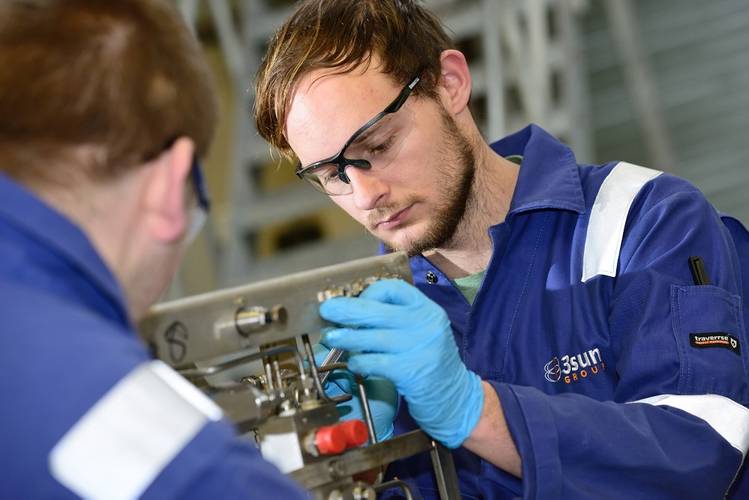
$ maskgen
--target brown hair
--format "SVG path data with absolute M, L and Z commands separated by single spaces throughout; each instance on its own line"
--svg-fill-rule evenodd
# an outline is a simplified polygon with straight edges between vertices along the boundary
M 413 0 L 306 0 L 301 3 L 294 13 L 273 36 L 257 77 L 255 92 L 255 119 L 259 134 L 285 155 L 291 156 L 290 147 L 284 135 L 286 116 L 295 85 L 303 76 L 316 69 L 329 68 L 341 73 L 349 72 L 362 65 L 367 68 L 374 54 L 381 60 L 383 73 L 390 75 L 397 82 L 404 85 L 419 72 L 422 80 L 413 93 L 433 97 L 440 73 L 440 53 L 453 47 L 453 43 L 436 17 Z
M 63 181 L 81 172 L 89 178 L 108 178 L 158 155 L 174 139 L 184 135 L 194 140 L 199 156 L 207 151 L 216 123 L 217 107 L 213 82 L 200 48 L 170 0 L 3 0 L 0 6 L 0 170 L 23 182 Z

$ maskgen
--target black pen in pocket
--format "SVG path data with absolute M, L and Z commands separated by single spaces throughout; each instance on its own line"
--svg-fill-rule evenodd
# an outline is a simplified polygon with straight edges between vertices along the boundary
M 704 263 L 701 257 L 697 256 L 690 256 L 689 259 L 689 264 L 693 279 L 695 285 L 711 285 L 710 279 L 705 268 Z

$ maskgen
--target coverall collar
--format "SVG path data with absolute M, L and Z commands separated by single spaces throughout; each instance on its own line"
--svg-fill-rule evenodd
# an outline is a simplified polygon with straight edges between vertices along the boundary
M 559 141 L 537 125 L 532 124 L 519 131 L 491 144 L 492 149 L 503 157 L 518 155 L 523 157 L 508 216 L 532 210 L 547 208 L 569 210 L 579 213 L 585 213 L 585 204 L 577 162 L 571 149 Z

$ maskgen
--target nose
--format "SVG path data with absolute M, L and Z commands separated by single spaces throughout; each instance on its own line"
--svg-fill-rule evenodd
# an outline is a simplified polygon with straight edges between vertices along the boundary
M 354 193 L 352 193 L 354 204 L 359 210 L 370 210 L 376 208 L 381 205 L 386 198 L 388 193 L 388 185 L 370 170 L 349 167 L 345 170 L 351 184 Z

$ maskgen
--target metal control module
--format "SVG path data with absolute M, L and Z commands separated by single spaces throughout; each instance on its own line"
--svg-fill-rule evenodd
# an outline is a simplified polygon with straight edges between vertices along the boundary
M 375 499 L 378 491 L 398 487 L 408 499 L 412 496 L 407 484 L 397 480 L 372 484 L 357 479 L 361 474 L 379 469 L 392 461 L 421 453 L 430 453 L 441 498 L 460 498 L 454 466 L 449 451 L 420 431 L 413 431 L 377 444 L 366 394 L 361 379 L 356 377 L 364 420 L 340 420 L 336 404 L 351 398 L 348 394 L 330 399 L 323 391 L 324 380 L 332 370 L 346 368 L 339 361 L 343 352 L 333 349 L 319 366 L 315 363 L 312 345 L 319 341 L 321 330 L 330 325 L 319 316 L 318 309 L 321 301 L 338 296 L 356 296 L 378 279 L 397 278 L 412 281 L 407 257 L 403 252 L 343 263 L 243 286 L 208 293 L 156 305 L 138 328 L 155 356 L 167 363 L 212 398 L 242 433 L 253 437 L 263 456 L 312 492 L 316 499 Z

